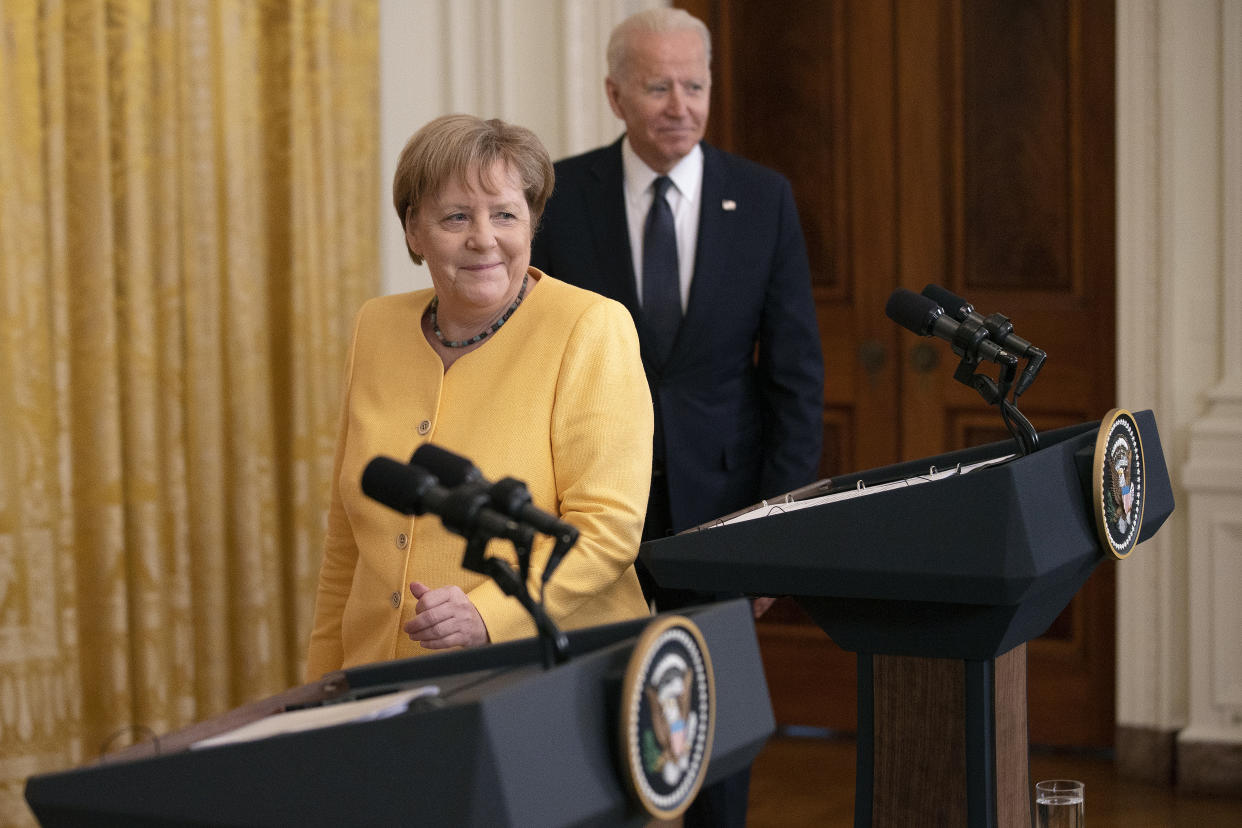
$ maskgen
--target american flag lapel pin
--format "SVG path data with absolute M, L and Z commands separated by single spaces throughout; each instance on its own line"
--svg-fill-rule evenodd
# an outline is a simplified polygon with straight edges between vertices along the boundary
M 721 205 L 722 209 L 725 211 L 736 211 L 737 205 L 735 201 L 731 199 L 723 199 Z

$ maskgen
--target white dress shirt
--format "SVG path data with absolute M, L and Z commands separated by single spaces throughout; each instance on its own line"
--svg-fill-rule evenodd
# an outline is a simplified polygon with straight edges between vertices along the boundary
M 691 280 L 694 268 L 701 204 L 701 192 L 703 169 L 703 153 L 698 144 L 667 175 L 673 181 L 666 194 L 674 218 L 677 243 L 681 305 L 684 314 L 687 304 Z M 659 174 L 649 168 L 634 152 L 627 136 L 622 143 L 622 155 L 626 209 L 632 260 L 638 298 L 641 306 L 643 277 L 642 271 L 644 227 L 653 197 L 653 184 Z

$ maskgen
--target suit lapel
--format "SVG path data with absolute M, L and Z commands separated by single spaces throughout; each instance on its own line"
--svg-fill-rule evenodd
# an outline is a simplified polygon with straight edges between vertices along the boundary
M 620 138 L 593 165 L 586 186 L 590 226 L 599 255 L 598 263 L 600 278 L 604 285 L 604 293 L 618 298 L 637 320 L 640 316 L 626 215 Z
M 731 239 L 739 231 L 734 220 L 735 212 L 724 208 L 731 198 L 720 158 L 715 149 L 703 142 L 704 163 L 700 202 L 700 215 L 694 269 L 685 317 L 670 361 L 676 360 L 678 353 L 716 317 L 713 308 L 720 299 L 729 295 L 725 283 L 729 269 Z

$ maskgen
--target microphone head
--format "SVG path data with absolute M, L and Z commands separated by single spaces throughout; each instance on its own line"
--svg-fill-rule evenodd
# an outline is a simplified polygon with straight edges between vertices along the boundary
M 490 486 L 489 493 L 493 508 L 502 513 L 514 518 L 526 504 L 531 504 L 532 500 L 525 483 L 512 477 L 506 477 L 497 481 Z
M 903 288 L 899 288 L 891 294 L 885 309 L 886 315 L 895 322 L 921 336 L 931 336 L 937 318 L 944 314 L 943 308 L 930 299 Z
M 362 491 L 370 498 L 406 515 L 422 515 L 427 510 L 423 499 L 437 484 L 436 478 L 424 469 L 406 464 L 386 456 L 377 456 L 365 467 L 361 482 Z
M 974 312 L 973 306 L 963 298 L 938 285 L 929 284 L 922 290 L 922 295 L 931 300 L 944 309 L 949 316 L 960 322 L 965 321 L 970 314 Z
M 483 481 L 482 473 L 466 458 L 433 444 L 428 443 L 421 446 L 413 453 L 410 461 L 412 465 L 419 466 L 431 473 L 445 488 L 453 488 L 465 484 Z

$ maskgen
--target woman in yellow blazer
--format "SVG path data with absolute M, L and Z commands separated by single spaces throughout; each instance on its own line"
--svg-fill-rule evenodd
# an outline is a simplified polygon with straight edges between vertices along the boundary
M 579 529 L 579 539 L 546 587 L 545 608 L 558 626 L 568 629 L 638 617 L 647 613 L 633 565 L 639 544 L 650 481 L 653 414 L 632 317 L 620 303 L 566 284 L 529 266 L 532 235 L 554 184 L 548 153 L 531 131 L 498 121 L 453 114 L 431 121 L 409 140 L 400 158 L 394 180 L 394 202 L 412 259 L 429 267 L 433 288 L 369 300 L 358 313 L 347 363 L 328 524 L 307 663 L 308 680 L 342 667 L 535 635 L 534 624 L 524 609 L 488 578 L 460 566 L 466 540 L 445 530 L 436 516 L 408 517 L 366 497 L 359 485 L 365 465 L 377 455 L 406 458 L 428 441 L 472 460 L 489 480 L 512 476 L 526 483 L 535 505 Z M 532 552 L 531 584 L 538 583 L 553 542 L 541 537 Z M 495 540 L 487 552 L 515 562 L 512 546 Z

